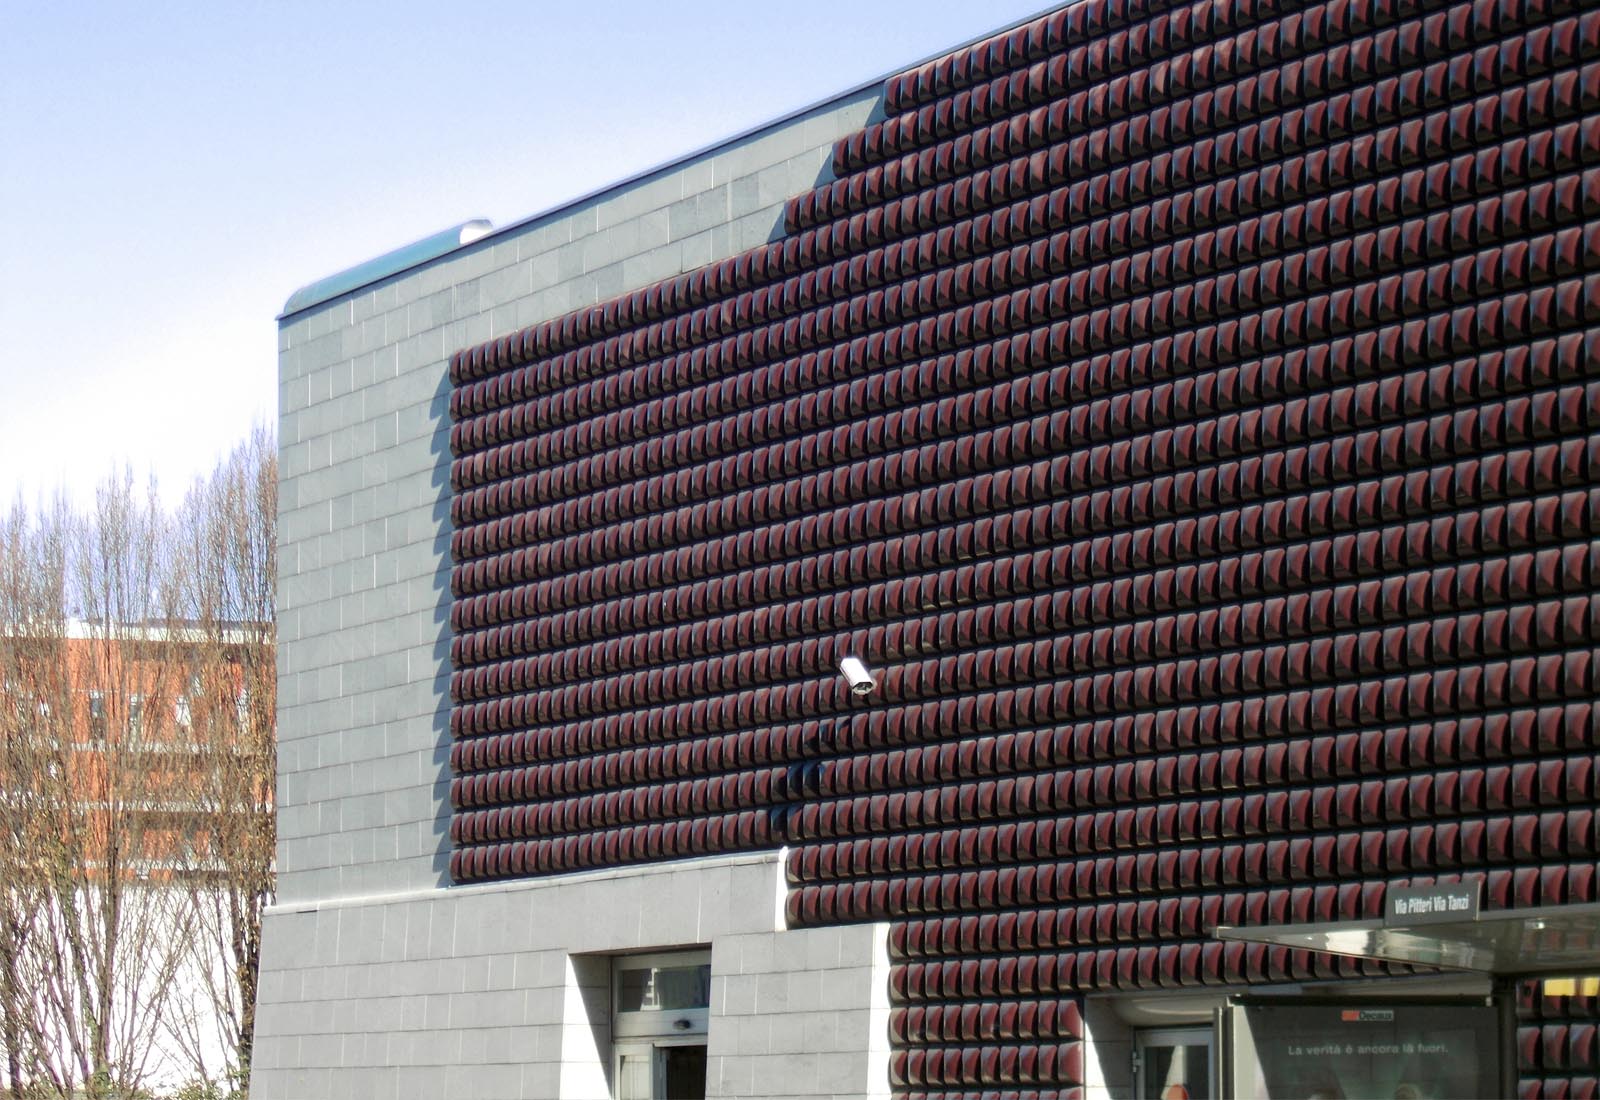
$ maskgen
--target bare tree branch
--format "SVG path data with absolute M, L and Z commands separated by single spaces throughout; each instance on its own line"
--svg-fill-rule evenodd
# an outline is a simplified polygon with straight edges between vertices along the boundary
M 19 504 L 0 519 L 0 1084 L 11 1097 L 122 1097 L 179 1077 L 240 1094 L 248 1078 L 262 914 L 274 890 L 276 473 L 274 441 L 260 429 L 191 492 L 175 518 L 125 473 L 106 481 L 86 515 L 60 501 L 33 514 Z
M 185 592 L 197 641 L 190 651 L 189 732 L 198 763 L 193 783 L 195 809 L 183 878 L 189 902 L 187 919 L 195 934 L 191 974 L 200 1005 L 173 1021 L 180 1023 L 200 1077 L 214 1079 L 200 1057 L 202 1021 L 213 1021 L 225 1060 L 218 1076 L 237 1082 L 247 1081 L 252 1047 L 262 914 L 274 891 L 276 746 L 276 661 L 275 622 L 277 474 L 275 441 L 259 430 L 204 483 L 192 490 L 181 516 Z

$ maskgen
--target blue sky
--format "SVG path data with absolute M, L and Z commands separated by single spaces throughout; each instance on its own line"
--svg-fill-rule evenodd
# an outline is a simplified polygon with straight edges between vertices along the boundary
M 349 2 L 74 3 L 0 0 L 0 375 L 0 493 L 30 502 L 60 486 L 81 500 L 118 463 L 155 476 L 171 502 L 257 421 L 275 418 L 276 313 L 298 286 L 472 217 L 511 222 L 1039 11 L 1040 1 L 967 3 L 926 0 L 665 3 Z

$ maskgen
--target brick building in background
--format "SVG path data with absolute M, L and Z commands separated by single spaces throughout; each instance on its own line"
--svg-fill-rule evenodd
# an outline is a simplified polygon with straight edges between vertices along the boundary
M 1600 10 L 1567 0 L 1075 4 L 534 219 L 492 232 L 475 223 L 298 292 L 282 317 L 280 903 L 268 921 L 254 1085 L 256 1096 L 805 1096 L 1596 1095 L 1593 986 L 1526 981 L 1600 973 L 1594 816 L 1600 587 Z M 847 655 L 873 669 L 877 690 L 857 697 L 838 670 Z
M 115 622 L 18 615 L 18 584 L 9 591 L 6 627 L 0 630 L 0 834 L 6 841 L 0 876 L 6 887 L 0 954 L 0 1087 L 10 1092 L 72 1088 L 98 1070 L 118 1089 L 172 1090 L 226 1064 L 240 1011 L 224 992 L 233 960 L 212 948 L 231 939 L 227 890 L 245 880 L 243 848 L 252 837 L 271 845 L 271 763 L 258 749 L 271 730 L 254 729 L 247 664 L 260 668 L 261 625 Z

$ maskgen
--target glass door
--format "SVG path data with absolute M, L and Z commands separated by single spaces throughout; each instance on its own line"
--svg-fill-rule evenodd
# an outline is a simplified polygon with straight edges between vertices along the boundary
M 704 950 L 618 957 L 613 963 L 613 1031 L 616 1059 L 616 1093 L 618 1100 L 703 1100 L 706 1094 L 708 1017 L 711 980 L 710 952 Z
M 694 1042 L 656 1041 L 619 1044 L 617 1048 L 617 1100 L 704 1100 L 706 1093 L 707 1046 Z
M 617 1076 L 617 1100 L 655 1100 L 653 1056 L 653 1048 L 648 1044 L 630 1045 L 626 1047 L 619 1046 L 617 1050 L 618 1071 Z
M 655 1050 L 661 1087 L 658 1095 L 665 1100 L 704 1100 L 706 1093 L 707 1049 L 706 1045 L 658 1045 Z
M 1213 1029 L 1208 1027 L 1151 1030 L 1136 1032 L 1135 1055 L 1135 1083 L 1137 1100 L 1212 1100 L 1216 1095 L 1213 1080 L 1215 1066 Z

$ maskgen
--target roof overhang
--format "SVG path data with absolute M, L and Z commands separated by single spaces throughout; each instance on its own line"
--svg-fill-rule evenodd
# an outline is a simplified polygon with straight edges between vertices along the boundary
M 1481 973 L 1492 977 L 1523 978 L 1600 974 L 1600 903 L 1579 904 L 1484 912 L 1458 919 L 1403 922 L 1390 919 L 1247 927 L 1218 927 L 1215 935 L 1220 939 L 1300 949 L 1408 965 Z

